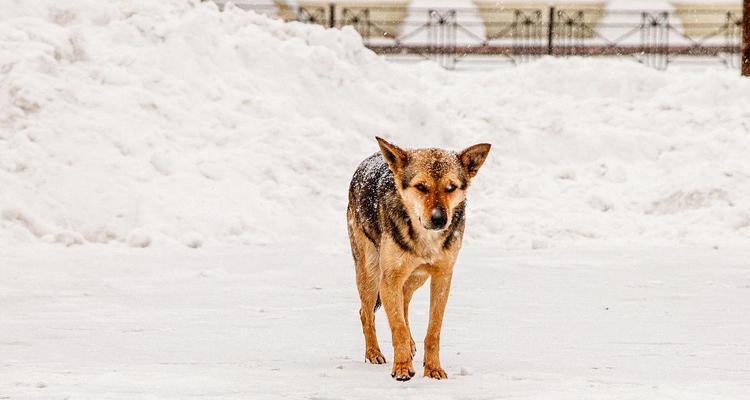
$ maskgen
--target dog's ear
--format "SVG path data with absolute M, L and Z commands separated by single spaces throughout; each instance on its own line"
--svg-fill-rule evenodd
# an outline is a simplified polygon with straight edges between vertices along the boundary
M 405 166 L 408 161 L 408 152 L 392 144 L 381 138 L 376 136 L 376 139 L 379 145 L 382 154 L 394 174 L 401 170 Z
M 473 178 L 477 173 L 479 169 L 483 164 L 486 159 L 492 145 L 484 143 L 471 146 L 465 149 L 458 154 L 460 160 L 469 178 Z

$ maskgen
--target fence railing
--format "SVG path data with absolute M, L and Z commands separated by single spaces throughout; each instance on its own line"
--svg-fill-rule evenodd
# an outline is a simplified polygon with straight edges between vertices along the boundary
M 713 62 L 738 69 L 742 32 L 742 11 L 738 3 L 737 9 L 702 8 L 669 10 L 612 10 L 602 7 L 573 8 L 563 6 L 512 8 L 490 5 L 473 8 L 415 8 L 404 5 L 382 6 L 344 6 L 333 3 L 299 7 L 264 5 L 234 1 L 237 6 L 283 19 L 334 27 L 351 26 L 359 32 L 367 47 L 380 54 L 409 54 L 434 59 L 446 68 L 452 68 L 461 60 L 477 56 L 501 56 L 514 63 L 522 62 L 545 55 L 560 56 L 626 56 L 658 69 L 665 69 L 671 64 L 681 62 Z

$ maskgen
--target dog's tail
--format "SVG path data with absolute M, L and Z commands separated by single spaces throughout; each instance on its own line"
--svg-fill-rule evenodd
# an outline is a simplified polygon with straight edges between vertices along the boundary
M 380 307 L 382 303 L 381 304 L 381 299 L 378 291 L 378 294 L 377 299 L 374 308 L 374 310 L 372 311 L 376 312 Z

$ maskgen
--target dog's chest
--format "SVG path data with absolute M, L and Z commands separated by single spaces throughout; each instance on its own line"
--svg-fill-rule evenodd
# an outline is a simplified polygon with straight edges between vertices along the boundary
M 415 252 L 425 263 L 433 263 L 439 259 L 442 253 L 443 244 L 446 238 L 439 232 L 429 232 L 423 232 L 416 241 Z

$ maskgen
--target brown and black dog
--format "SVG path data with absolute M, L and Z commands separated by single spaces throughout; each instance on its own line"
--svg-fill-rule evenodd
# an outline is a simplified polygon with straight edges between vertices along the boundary
M 431 278 L 429 324 L 424 343 L 424 376 L 443 380 L 448 376 L 441 366 L 439 354 L 441 326 L 451 283 L 453 267 L 461 246 L 465 222 L 466 189 L 488 155 L 490 144 L 477 144 L 458 153 L 434 148 L 410 150 L 403 149 L 376 137 L 381 151 L 364 160 L 357 169 L 350 184 L 347 215 L 349 236 L 356 269 L 356 279 L 361 302 L 360 317 L 365 340 L 365 359 L 371 363 L 378 364 L 386 363 L 376 338 L 374 313 L 382 301 L 391 330 L 394 353 L 393 378 L 402 381 L 408 380 L 415 374 L 412 363 L 416 348 L 408 323 L 408 308 L 414 291 Z

